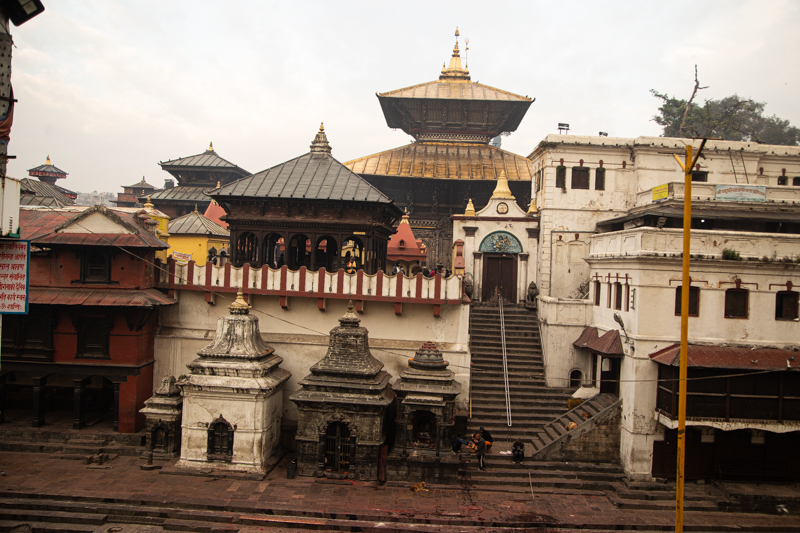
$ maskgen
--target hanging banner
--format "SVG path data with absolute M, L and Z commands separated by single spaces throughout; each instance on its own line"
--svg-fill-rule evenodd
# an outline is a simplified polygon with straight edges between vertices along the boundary
M 0 239 L 0 314 L 28 314 L 29 286 L 30 241 L 13 239 Z
M 652 188 L 652 201 L 654 202 L 662 200 L 667 199 L 669 195 L 669 184 L 664 184 L 662 185 L 656 186 Z
M 715 199 L 719 201 L 733 201 L 756 202 L 766 202 L 766 186 L 748 185 L 737 185 L 716 185 L 715 192 Z

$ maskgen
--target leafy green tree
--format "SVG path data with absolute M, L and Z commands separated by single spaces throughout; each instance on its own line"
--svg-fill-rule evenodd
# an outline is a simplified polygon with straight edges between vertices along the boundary
M 695 71 L 695 87 L 688 102 L 653 90 L 652 94 L 661 101 L 658 114 L 653 117 L 654 121 L 663 127 L 663 137 L 715 137 L 727 140 L 755 142 L 782 145 L 800 145 L 800 129 L 775 116 L 763 117 L 764 103 L 741 97 L 735 94 L 718 100 L 706 100 L 702 106 L 692 102 L 698 91 L 708 87 L 700 87 Z

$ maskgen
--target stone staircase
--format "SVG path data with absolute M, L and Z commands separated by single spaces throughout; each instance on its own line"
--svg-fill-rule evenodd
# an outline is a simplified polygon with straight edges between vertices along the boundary
M 512 425 L 507 425 L 505 393 L 502 358 L 502 340 L 501 335 L 499 307 L 475 306 L 470 311 L 471 395 L 472 400 L 470 430 L 483 426 L 490 432 L 495 440 L 511 441 L 520 438 L 527 442 L 537 435 L 542 427 L 567 411 L 567 401 L 575 389 L 551 388 L 546 385 L 543 360 L 536 312 L 520 306 L 505 306 L 504 311 Z

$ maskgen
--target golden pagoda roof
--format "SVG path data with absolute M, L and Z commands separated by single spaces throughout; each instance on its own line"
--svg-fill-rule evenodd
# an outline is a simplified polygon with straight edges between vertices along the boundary
M 438 80 L 378 94 L 378 97 L 403 98 L 438 99 L 469 100 L 482 100 L 532 102 L 531 98 L 519 95 L 483 84 L 473 82 Z
M 419 178 L 497 181 L 503 172 L 510 181 L 531 181 L 533 173 L 531 161 L 526 158 L 489 145 L 466 143 L 444 143 L 416 142 L 412 144 L 345 162 L 344 166 L 357 174 Z

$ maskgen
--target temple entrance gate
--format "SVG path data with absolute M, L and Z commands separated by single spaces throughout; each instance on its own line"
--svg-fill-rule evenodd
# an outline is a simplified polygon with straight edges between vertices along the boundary
M 481 289 L 481 302 L 496 304 L 500 296 L 505 303 L 516 304 L 518 300 L 517 280 L 518 260 L 517 255 L 523 252 L 521 244 L 514 235 L 505 231 L 496 231 L 486 236 L 481 243 L 479 250 L 484 256 Z

